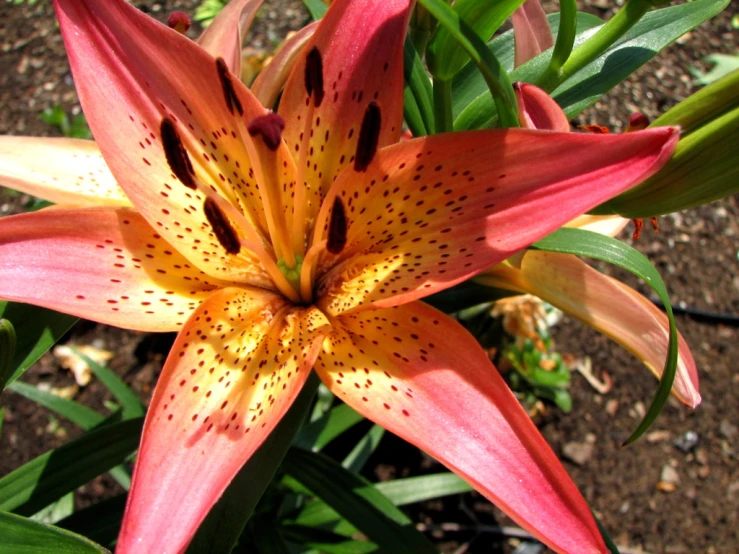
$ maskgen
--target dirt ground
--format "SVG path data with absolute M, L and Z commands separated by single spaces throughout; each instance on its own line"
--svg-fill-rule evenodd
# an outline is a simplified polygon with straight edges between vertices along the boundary
M 736 404 L 739 379 L 733 364 L 739 357 L 739 327 L 678 315 L 678 325 L 692 349 L 700 371 L 703 402 L 695 412 L 671 401 L 646 438 L 624 449 L 619 446 L 633 430 L 656 388 L 655 381 L 639 363 L 604 337 L 567 318 L 554 330 L 558 349 L 577 358 L 590 358 L 595 376 L 613 381 L 612 389 L 602 395 L 576 372 L 572 379 L 573 412 L 566 415 L 552 408 L 540 419 L 541 430 L 558 453 L 568 452 L 564 463 L 593 509 L 625 552 L 733 554 L 739 551 L 739 411 Z M 653 261 L 664 277 L 676 306 L 726 314 L 739 315 L 739 198 L 733 197 L 709 206 L 661 218 L 659 235 L 647 228 L 636 246 Z M 0 4 L 0 107 L 0 133 L 19 135 L 54 135 L 56 131 L 37 117 L 44 108 L 60 105 L 73 112 L 79 110 L 63 48 L 49 1 L 40 0 L 35 6 Z M 580 122 L 597 123 L 620 131 L 632 112 L 638 110 L 653 118 L 697 89 L 688 70 L 711 52 L 736 53 L 737 33 L 730 25 L 731 16 L 739 11 L 735 5 L 726 13 L 688 34 L 581 117 Z M 514 551 L 517 539 L 501 539 L 496 526 L 511 524 L 478 495 L 468 494 L 423 504 L 408 510 L 447 552 Z M 172 335 L 146 335 L 80 322 L 63 341 L 75 344 L 92 344 L 116 353 L 108 365 L 123 376 L 146 398 L 154 383 L 172 340 Z M 1 400 L 7 411 L 0 444 L 0 476 L 74 435 L 75 427 L 9 392 Z M 387 436 L 371 460 L 366 474 L 372 478 L 388 478 L 441 470 L 438 465 L 395 437 Z M 274 1 L 261 12 L 251 45 L 269 49 L 290 28 L 306 20 L 300 1 Z M 48 354 L 24 378 L 57 387 L 73 385 L 74 379 Z M 176 8 L 191 12 L 192 0 L 137 3 L 161 19 Z M 79 490 L 78 502 L 83 503 L 115 491 L 115 485 L 103 478 Z M 75 392 L 75 400 L 100 408 L 107 396 L 95 382 Z M 0 216 L 18 210 L 27 199 L 3 194 L 0 198 Z M 611 2 L 595 0 L 584 8 L 600 16 L 609 16 Z M 674 490 L 661 490 L 657 484 L 667 478 L 674 483 Z M 644 291 L 639 283 L 617 272 L 613 272 Z

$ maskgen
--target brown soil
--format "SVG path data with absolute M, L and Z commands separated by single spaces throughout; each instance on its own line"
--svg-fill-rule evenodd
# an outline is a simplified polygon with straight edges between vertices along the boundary
M 614 388 L 601 395 L 578 374 L 572 374 L 573 413 L 566 415 L 550 408 L 541 419 L 541 430 L 558 453 L 569 443 L 593 443 L 592 455 L 579 465 L 564 460 L 568 470 L 618 544 L 634 551 L 674 553 L 707 552 L 725 554 L 739 552 L 739 495 L 737 377 L 730 362 L 739 358 L 739 328 L 679 316 L 678 325 L 693 350 L 701 375 L 702 405 L 693 412 L 671 401 L 647 437 L 626 449 L 619 446 L 638 422 L 638 416 L 655 390 L 655 382 L 636 360 L 601 336 L 568 319 L 554 330 L 559 349 L 579 357 L 590 356 L 596 376 L 610 376 Z M 646 230 L 635 246 L 647 254 L 663 274 L 675 304 L 716 312 L 739 314 L 739 200 L 735 197 L 695 210 L 660 218 L 661 234 Z M 0 42 L 0 131 L 4 134 L 49 135 L 57 133 L 37 117 L 44 108 L 59 105 L 76 112 L 79 108 L 50 2 L 42 0 L 34 6 L 0 4 L 0 19 L 6 23 Z M 580 118 L 583 122 L 598 123 L 619 130 L 634 109 L 653 117 L 695 90 L 687 69 L 712 52 L 736 53 L 736 33 L 729 23 L 736 7 L 686 36 Z M 433 538 L 448 552 L 512 551 L 517 539 L 501 539 L 491 526 L 511 524 L 478 495 L 471 494 L 423 504 L 408 511 L 418 521 L 428 525 Z M 142 335 L 82 322 L 63 340 L 76 344 L 94 344 L 116 353 L 109 365 L 147 398 L 173 338 L 169 335 Z M 0 476 L 78 433 L 73 426 L 15 395 L 6 392 L 1 403 L 7 409 L 0 445 Z M 368 476 L 382 478 L 441 470 L 437 464 L 395 438 L 387 435 L 369 465 Z M 266 47 L 305 20 L 299 0 L 269 2 L 259 19 L 252 44 Z M 32 382 L 60 386 L 72 385 L 74 379 L 48 354 L 24 378 Z M 116 484 L 101 478 L 79 491 L 79 504 L 116 492 Z M 74 399 L 98 409 L 108 397 L 96 382 L 80 389 Z M 160 20 L 174 9 L 191 10 L 193 0 L 176 0 L 162 4 L 142 3 Z M 0 215 L 19 211 L 28 199 L 3 193 L 0 197 Z M 672 493 L 656 488 L 665 465 L 675 470 L 680 479 Z M 675 445 L 688 431 L 698 434 L 697 446 L 685 452 Z M 597 0 L 586 8 L 602 17 L 609 11 Z M 642 287 L 627 276 L 613 272 L 637 287 Z

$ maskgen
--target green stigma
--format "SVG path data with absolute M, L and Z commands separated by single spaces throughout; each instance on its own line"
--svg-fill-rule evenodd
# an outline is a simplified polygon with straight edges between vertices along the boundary
M 296 291 L 300 291 L 300 277 L 304 258 L 299 255 L 295 255 L 295 267 L 288 267 L 284 259 L 280 259 L 276 262 L 279 269 L 289 283 Z

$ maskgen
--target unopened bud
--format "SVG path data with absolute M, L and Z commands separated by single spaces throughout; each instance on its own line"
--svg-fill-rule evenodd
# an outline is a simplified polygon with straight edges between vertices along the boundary
M 16 344 L 16 335 L 15 330 L 11 322 L 5 319 L 0 319 L 0 392 L 4 389 L 13 371 L 13 361 L 15 356 Z
M 631 115 L 626 131 L 629 132 L 643 130 L 649 125 L 649 120 L 643 113 L 636 112 Z
M 189 16 L 183 12 L 179 11 L 175 11 L 171 13 L 168 19 L 168 26 L 173 29 L 182 34 L 186 33 L 189 29 L 191 25 L 191 20 Z

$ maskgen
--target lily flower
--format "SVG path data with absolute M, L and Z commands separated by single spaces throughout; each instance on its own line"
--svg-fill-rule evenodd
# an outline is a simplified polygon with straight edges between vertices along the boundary
M 673 127 L 614 137 L 520 130 L 492 130 L 421 137 L 402 142 L 403 44 L 412 0 L 335 1 L 297 59 L 276 113 L 268 111 L 233 75 L 226 62 L 120 0 L 54 0 L 80 99 L 104 160 L 132 205 L 48 210 L 0 219 L 0 297 L 44 306 L 104 323 L 145 331 L 179 331 L 149 406 L 117 551 L 181 552 L 224 489 L 289 408 L 312 368 L 339 398 L 372 420 L 428 452 L 466 480 L 528 530 L 558 552 L 603 552 L 607 551 L 587 505 L 557 459 L 473 337 L 452 319 L 418 300 L 477 274 L 608 198 L 641 182 L 667 162 L 679 135 Z
M 669 322 L 667 316 L 650 301 L 634 289 L 594 269 L 575 255 L 528 250 L 521 253 L 481 274 L 475 280 L 480 283 L 503 289 L 537 296 L 609 337 L 634 355 L 657 377 L 661 377 L 668 348 Z M 565 113 L 546 92 L 532 85 L 518 83 L 514 87 L 517 95 L 521 125 L 527 128 L 569 130 Z M 686 342 L 680 334 L 678 340 L 678 364 L 672 392 L 682 402 L 693 409 L 701 402 L 696 364 Z M 583 215 L 568 223 L 568 227 L 580 228 L 615 237 L 630 220 L 617 216 L 597 216 Z

